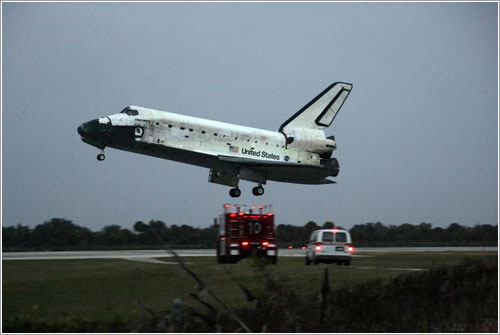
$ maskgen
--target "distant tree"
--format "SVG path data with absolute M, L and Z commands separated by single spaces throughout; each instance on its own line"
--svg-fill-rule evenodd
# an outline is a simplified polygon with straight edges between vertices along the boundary
M 406 246 L 409 242 L 415 241 L 415 235 L 416 237 L 415 230 L 416 232 L 415 226 L 412 225 L 408 223 L 404 223 L 396 227 L 395 225 L 395 229 L 393 236 L 394 235 L 396 240 L 403 241 L 404 241 Z
M 463 227 L 457 223 L 452 223 L 448 226 L 447 230 L 451 232 L 456 232 L 462 230 Z
M 33 244 L 44 249 L 52 249 L 54 248 L 59 249 L 63 247 L 88 247 L 88 246 L 92 239 L 92 232 L 88 229 L 74 224 L 69 220 L 58 218 L 54 218 L 49 221 L 36 226 L 33 231 Z
M 303 235 L 302 239 L 305 241 L 307 241 L 312 232 L 321 228 L 313 221 L 308 221 L 303 227 Z
M 416 240 L 421 241 L 427 241 L 431 240 L 432 234 L 432 224 L 428 223 L 421 223 L 420 225 L 416 227 L 417 237 L 416 235 Z
M 134 229 L 138 234 L 137 240 L 139 244 L 146 245 L 156 245 L 161 244 L 160 238 L 165 241 L 168 236 L 168 229 L 163 221 L 158 221 L 152 220 L 147 224 L 141 221 L 137 221 L 134 225 Z
M 356 243 L 363 242 L 371 241 L 373 237 L 368 230 L 367 224 L 355 224 L 350 230 L 350 234 L 352 238 Z
M 141 221 L 136 221 L 133 227 L 136 232 L 141 233 L 142 233 L 148 230 L 149 228 L 149 226 L 145 224 L 145 223 Z
M 184 224 L 180 226 L 180 236 L 179 243 L 184 244 L 192 244 L 196 241 L 197 241 L 198 236 L 198 232 L 196 228 L 194 228 L 191 226 Z
M 305 244 L 308 238 L 308 235 L 304 227 L 295 226 L 291 225 L 279 224 L 276 229 L 277 238 L 279 243 L 282 243 L 296 245 L 300 245 Z
M 445 231 L 440 227 L 436 227 L 431 230 L 431 241 L 436 242 L 441 242 L 446 240 L 446 238 Z
M 471 228 L 461 226 L 457 223 L 451 223 L 446 230 L 450 240 L 458 244 L 461 244 L 465 243 L 468 239 L 468 230 Z
M 170 241 L 179 241 L 181 238 L 182 240 L 182 232 L 181 228 L 177 225 L 173 224 L 175 225 L 170 226 L 168 233 L 167 240 Z
M 331 229 L 336 228 L 335 224 L 334 223 L 330 221 L 326 221 L 323 225 L 322 228 L 325 229 Z
M 472 240 L 480 242 L 494 242 L 498 243 L 498 226 L 484 225 L 475 225 L 470 232 L 471 238 Z
M 440 227 L 433 228 L 431 223 L 422 223 L 418 225 L 412 225 L 408 223 L 404 223 L 398 226 L 391 225 L 387 228 L 382 224 L 378 222 L 376 223 L 368 223 L 361 225 L 355 225 L 350 231 L 352 238 L 356 243 L 364 245 L 385 245 L 408 246 L 420 246 L 429 245 L 436 246 L 453 245 L 457 246 L 466 245 L 497 245 L 498 227 L 489 225 L 470 227 L 461 225 L 457 223 L 453 223 L 444 229 Z
M 203 245 L 204 246 L 210 248 L 214 246 L 215 242 L 218 237 L 218 227 L 213 224 L 210 226 L 211 227 L 198 229 L 198 241 L 200 241 Z
M 167 227 L 166 225 L 163 221 L 155 220 L 150 220 L 149 225 L 150 228 L 158 232 L 165 232 L 167 231 Z
M 110 225 L 104 227 L 101 231 L 96 234 L 97 243 L 100 245 L 114 246 L 121 245 L 128 245 L 133 243 L 137 241 L 137 236 L 132 233 L 127 229 L 123 228 L 118 225 Z
M 150 229 L 156 234 L 155 239 L 156 237 L 156 244 L 160 244 L 160 238 L 161 240 L 162 241 L 166 241 L 168 237 L 168 230 L 169 230 L 166 225 L 163 221 L 155 220 L 150 220 L 149 225 Z
M 17 224 L 16 226 L 2 227 L 2 248 L 9 248 L 15 250 L 19 249 L 21 250 L 25 249 L 29 249 L 33 247 L 32 235 L 32 231 L 30 227 Z
M 363 242 L 370 242 L 375 243 L 388 241 L 390 235 L 397 235 L 397 227 L 391 227 L 391 229 L 387 227 L 380 222 L 376 222 L 374 223 L 370 222 L 368 223 L 354 226 L 349 230 L 352 238 L 356 243 Z

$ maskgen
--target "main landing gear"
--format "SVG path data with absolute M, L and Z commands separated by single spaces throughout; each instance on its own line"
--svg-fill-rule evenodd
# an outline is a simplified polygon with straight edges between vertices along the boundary
M 263 189 L 262 185 L 261 185 L 254 187 L 252 190 L 253 195 L 258 196 L 262 196 L 264 193 L 264 187 Z
M 256 196 L 262 196 L 264 193 L 264 189 L 261 184 L 258 186 L 257 186 L 252 189 L 252 193 Z M 237 188 L 233 188 L 229 191 L 229 195 L 234 198 L 237 197 L 239 197 L 241 195 L 241 191 L 240 189 L 236 187 Z
M 241 190 L 238 188 L 233 188 L 229 191 L 229 195 L 234 198 L 237 197 L 239 197 L 241 194 Z

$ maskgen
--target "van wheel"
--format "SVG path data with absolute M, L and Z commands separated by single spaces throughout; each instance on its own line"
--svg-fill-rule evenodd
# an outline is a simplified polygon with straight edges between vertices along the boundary
M 346 261 L 344 262 L 345 266 L 350 266 L 350 261 Z

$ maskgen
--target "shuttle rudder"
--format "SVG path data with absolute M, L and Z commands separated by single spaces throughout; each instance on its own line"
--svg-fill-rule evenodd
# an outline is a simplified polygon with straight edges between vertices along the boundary
M 340 82 L 336 82 L 329 86 L 279 127 L 279 131 L 285 133 L 289 130 L 295 128 L 305 128 L 322 130 L 330 126 L 347 98 L 352 88 L 352 84 Z

